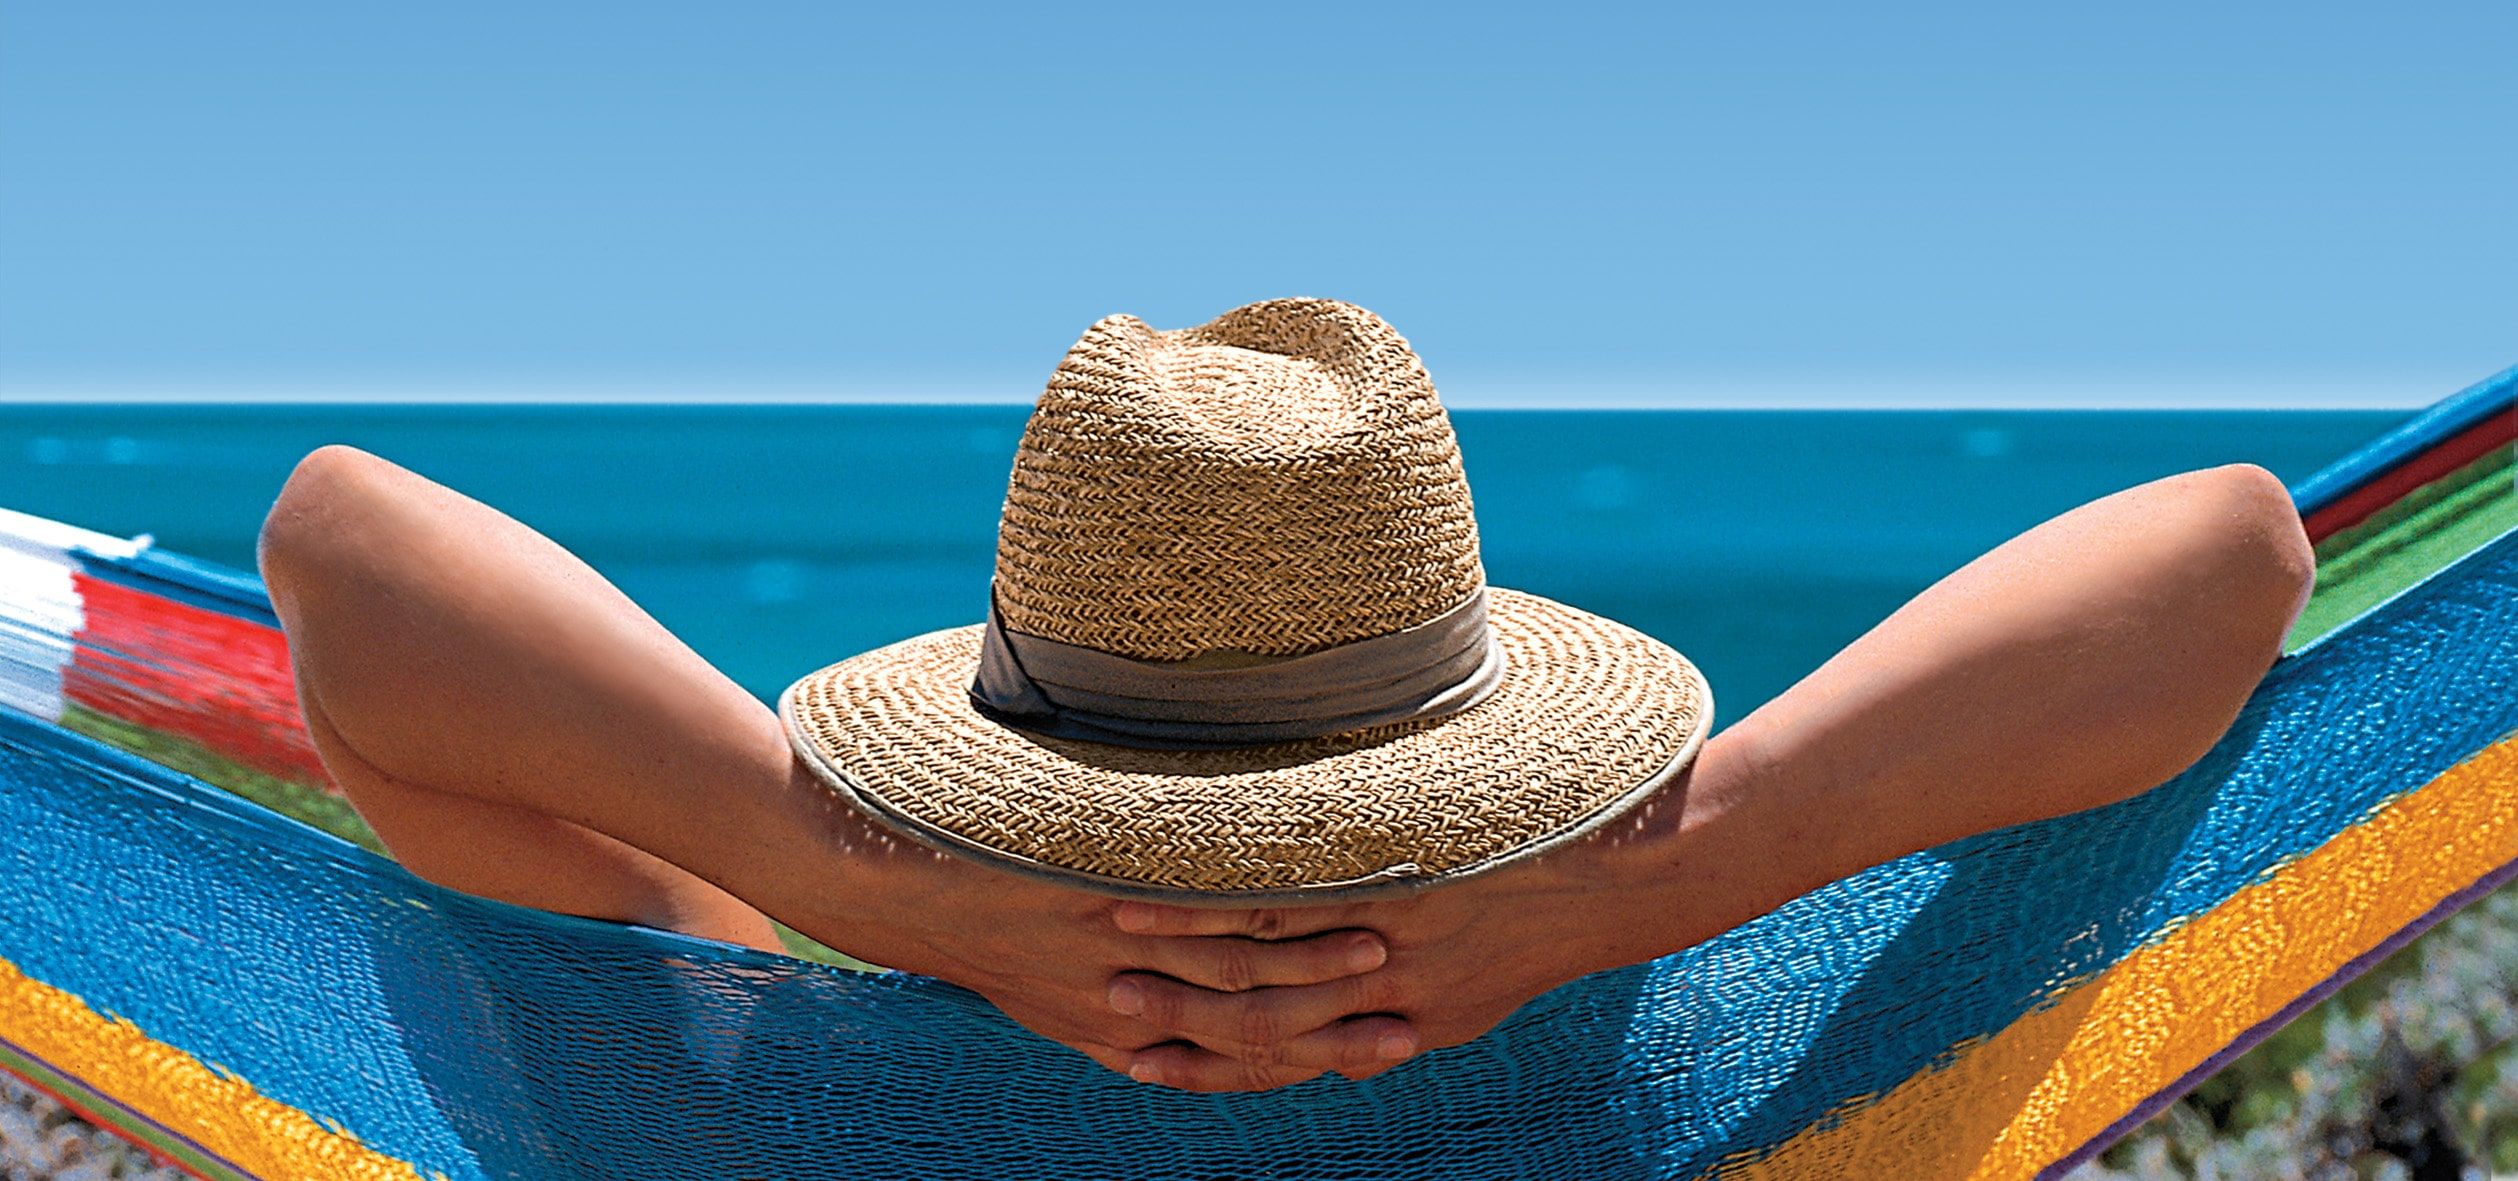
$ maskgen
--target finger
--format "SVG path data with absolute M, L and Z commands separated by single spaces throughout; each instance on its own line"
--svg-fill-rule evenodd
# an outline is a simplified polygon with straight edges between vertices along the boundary
M 1132 1078 L 1190 1091 L 1260 1090 L 1304 1080 L 1333 1070 L 1353 1078 L 1369 1077 L 1414 1054 L 1419 1041 L 1406 1020 L 1377 1015 L 1345 1022 L 1292 1039 L 1280 1048 L 1280 1056 L 1259 1062 L 1218 1053 L 1191 1043 L 1170 1042 L 1135 1053 L 1126 1070 Z
M 1131 900 L 1119 903 L 1112 915 L 1120 930 L 1131 934 L 1177 936 L 1239 936 L 1267 940 L 1298 938 L 1336 929 L 1361 925 L 1355 921 L 1365 910 L 1360 904 L 1240 909 L 1219 909 L 1173 906 Z
M 1233 936 L 1142 939 L 1137 944 L 1134 966 L 1216 991 L 1239 992 L 1262 987 L 1318 984 L 1374 970 L 1388 960 L 1387 945 L 1377 933 L 1344 929 L 1304 938 L 1269 941 Z
M 1184 1039 L 1235 1057 L 1266 1062 L 1285 1043 L 1349 1017 L 1389 1012 L 1398 1008 L 1386 973 L 1369 973 L 1314 985 L 1263 988 L 1242 992 L 1218 992 L 1148 973 L 1130 972 L 1114 977 L 1107 998 L 1111 1011 L 1139 1020 L 1166 1038 Z
M 1284 1065 L 1260 1065 L 1224 1056 L 1194 1045 L 1174 1043 L 1150 1048 L 1132 1055 L 1126 1073 L 1137 1081 L 1183 1090 L 1206 1093 L 1265 1091 L 1317 1078 L 1323 1071 Z

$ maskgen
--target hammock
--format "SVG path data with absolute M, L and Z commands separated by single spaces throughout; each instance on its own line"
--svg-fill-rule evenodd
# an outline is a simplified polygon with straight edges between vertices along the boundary
M 1198 1096 L 1134 1084 L 1014 1026 L 973 994 L 932 979 L 859 972 L 646 930 L 528 911 L 433 888 L 381 857 L 324 782 L 293 703 L 284 650 L 258 583 L 247 575 L 35 518 L 0 513 L 0 1066 L 205 1178 L 481 1178 L 1526 1177 L 2058 1176 L 2413 935 L 2518 870 L 2518 492 L 2511 488 L 2518 368 L 2443 402 L 2294 490 L 2320 547 L 2319 589 L 2279 663 L 2221 744 L 2177 780 L 2111 807 L 1964 839 L 1841 880 L 1677 956 L 1582 979 L 1536 1000 L 1489 1035 L 1358 1084 L 1329 1078 L 1262 1095 Z

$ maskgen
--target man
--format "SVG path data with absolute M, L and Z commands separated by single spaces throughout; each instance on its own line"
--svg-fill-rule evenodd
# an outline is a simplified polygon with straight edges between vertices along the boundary
M 2310 547 L 2279 481 L 2246 465 L 2187 473 L 2111 495 L 2037 526 L 1940 581 L 1782 696 L 1703 744 L 1703 716 L 1672 720 L 1666 774 L 1619 783 L 1614 803 L 1584 803 L 1494 855 L 1449 870 L 1412 855 L 1382 875 L 1241 892 L 1107 867 L 1130 848 L 990 847 L 988 814 L 963 833 L 913 814 L 923 795 L 878 784 L 841 731 L 898 705 L 879 686 L 832 705 L 829 678 L 777 716 L 714 670 L 576 558 L 509 518 L 379 459 L 337 446 L 310 454 L 283 489 L 262 534 L 262 568 L 289 638 L 308 724 L 329 770 L 400 861 L 438 884 L 524 905 L 777 949 L 767 915 L 864 959 L 970 986 L 1024 1025 L 1143 1081 L 1198 1090 L 1268 1089 L 1331 1072 L 1364 1078 L 1422 1051 L 1473 1039 L 1532 997 L 1579 975 L 1680 950 L 1864 867 L 1975 832 L 2106 804 L 2167 780 L 2216 742 L 2271 662 L 2314 577 Z M 1432 399 L 1405 342 L 1365 311 L 1322 301 L 1274 301 L 1182 333 L 1157 334 L 1121 317 L 1095 326 L 1054 380 L 1026 441 L 1000 549 L 997 635 L 956 639 L 950 677 L 982 664 L 962 720 L 1078 776 L 1272 746 L 1198 739 L 1230 713 L 1194 716 L 1183 735 L 1096 744 L 1093 712 L 1065 698 L 1027 716 L 1023 672 L 1059 648 L 1013 625 L 1044 591 L 1015 577 L 1042 549 L 1022 513 L 1100 513 L 1081 497 L 1028 495 L 1026 480 L 1089 450 L 1043 424 L 1054 413 L 1104 432 L 1112 416 L 1153 403 L 1166 462 L 1207 473 L 1219 438 L 1250 450 L 1239 487 L 1345 498 L 1353 479 L 1285 483 L 1283 435 L 1365 450 L 1361 464 L 1407 445 L 1448 446 L 1448 425 L 1429 409 L 1383 437 L 1336 417 L 1375 398 Z M 1366 724 L 1287 751 L 1387 749 L 1494 712 L 1495 667 L 1468 648 L 1458 677 Z M 1261 577 L 1240 536 L 1182 569 L 1233 568 L 1190 591 L 1231 597 Z M 1298 832 L 1232 863 L 1293 866 L 1321 844 Z M 1114 641 L 1100 657 L 1151 670 L 1207 666 Z M 1237 639 L 1219 669 L 1295 659 Z M 1407 564 L 1477 574 L 1473 530 L 1458 561 Z M 1380 630 L 1403 639 L 1422 633 L 1430 608 Z M 1499 592 L 1498 613 L 1561 607 Z M 1159 560 L 1198 527 L 1161 530 Z M 1232 811 L 1228 796 L 1164 825 Z M 1233 503 L 1218 532 L 1268 505 Z M 1172 478 L 1138 473 L 1114 487 L 1136 491 Z M 1200 506 L 1213 496 L 1187 487 L 1166 503 Z

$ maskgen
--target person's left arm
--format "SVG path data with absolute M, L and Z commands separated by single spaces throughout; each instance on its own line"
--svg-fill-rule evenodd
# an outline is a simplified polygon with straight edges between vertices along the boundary
M 320 754 L 355 806 L 405 866 L 442 886 L 514 903 L 775 948 L 767 914 L 831 945 L 882 964 L 941 977 L 981 992 L 1016 1020 L 1117 1070 L 1151 1040 L 1104 1005 L 1107 983 L 1123 969 L 1222 988 L 1331 982 L 1382 963 L 1381 939 L 1359 930 L 1288 940 L 1141 937 L 1116 928 L 1109 899 L 1031 881 L 894 839 L 821 784 L 794 757 L 774 713 L 709 665 L 576 556 L 504 514 L 373 456 L 337 446 L 308 455 L 287 483 L 264 526 L 260 560 L 297 672 L 297 688 Z M 1200 1068 L 1254 1090 L 1375 1063 L 1381 1035 L 1412 1036 L 1403 1021 L 1372 1019 L 1283 1028 L 1277 1040 L 1236 1062 L 1199 1056 Z

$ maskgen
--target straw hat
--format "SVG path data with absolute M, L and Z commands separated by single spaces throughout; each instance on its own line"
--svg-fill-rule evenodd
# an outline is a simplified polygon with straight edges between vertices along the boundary
M 987 623 L 929 633 L 847 659 L 797 680 L 779 703 L 795 751 L 831 786 L 882 823 L 932 847 L 1104 893 L 1198 903 L 1275 904 L 1396 894 L 1494 868 L 1582 836 L 1667 783 L 1695 756 L 1712 718 L 1709 686 L 1683 655 L 1629 627 L 1534 595 L 1486 586 L 1457 440 L 1428 375 L 1403 338 L 1371 312 L 1335 301 L 1300 299 L 1250 304 L 1196 328 L 1161 333 L 1126 315 L 1094 323 L 1059 364 L 1020 441 L 1002 519 Z

